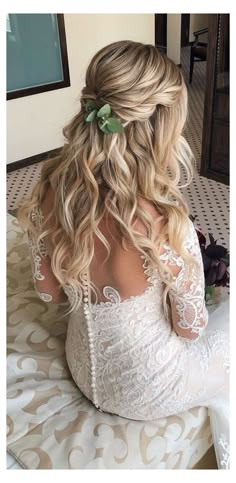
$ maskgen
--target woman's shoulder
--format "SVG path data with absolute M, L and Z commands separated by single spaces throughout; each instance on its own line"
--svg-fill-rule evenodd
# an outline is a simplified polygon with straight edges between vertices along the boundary
M 165 224 L 165 220 L 164 216 L 159 213 L 157 209 L 152 202 L 144 198 L 140 197 L 139 198 L 139 203 L 146 212 L 148 212 L 151 216 L 153 220 L 153 226 L 156 233 L 157 233 L 162 229 L 164 222 Z M 140 219 L 136 223 L 135 228 L 143 234 L 147 233 L 146 232 L 146 229 Z
M 43 196 L 43 198 L 40 204 L 42 211 L 46 212 L 44 213 L 51 211 L 54 205 L 55 195 L 55 194 L 51 186 L 48 186 Z
M 144 198 L 140 197 L 138 198 L 139 202 L 142 207 L 147 210 L 149 214 L 153 217 L 154 220 L 161 217 L 159 216 L 161 216 L 157 209 L 152 202 Z M 162 217 L 163 219 L 163 216 Z
M 51 227 L 55 219 L 54 208 L 55 193 L 51 187 L 47 187 L 49 188 L 45 191 L 43 198 L 40 203 L 39 209 L 42 216 L 42 218 L 44 222 L 44 230 L 46 230 Z M 52 255 L 52 254 L 54 250 L 55 246 L 50 235 L 46 235 L 45 240 L 47 244 L 49 254 Z M 50 219 L 48 219 L 48 218 L 50 214 Z

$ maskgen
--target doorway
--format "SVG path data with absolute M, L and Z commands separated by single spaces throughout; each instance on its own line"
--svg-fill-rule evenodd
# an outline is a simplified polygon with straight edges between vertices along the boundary
M 156 46 L 160 49 L 166 52 L 167 48 L 167 14 L 155 14 L 155 46 Z
M 181 48 L 189 45 L 189 38 L 190 20 L 190 14 L 181 14 Z
M 229 14 L 209 14 L 209 29 L 208 54 L 206 85 L 206 89 L 203 124 L 202 152 L 201 165 L 201 174 L 208 177 L 229 185 L 229 74 L 230 70 L 229 59 L 229 40 L 230 18 Z
M 167 14 L 155 14 L 155 45 L 160 48 L 161 48 L 166 51 L 167 47 Z M 190 14 L 181 14 L 181 47 L 183 47 L 189 45 L 189 38 L 190 18 Z
M 182 30 L 175 36 L 179 39 L 181 52 L 179 61 L 188 91 L 190 115 L 186 132 L 186 136 L 195 156 L 197 170 L 202 175 L 225 184 L 229 184 L 229 14 L 181 14 L 181 22 L 175 27 Z M 167 27 L 168 17 L 173 14 L 155 14 L 155 45 L 167 54 Z M 206 46 L 206 56 L 205 60 L 194 59 L 192 83 L 189 82 L 190 72 L 190 48 L 196 40 L 198 46 Z M 208 32 L 202 32 L 205 28 Z
M 208 27 L 208 14 L 183 14 L 181 17 L 181 49 L 180 60 L 182 73 L 184 77 L 186 86 L 188 91 L 188 101 L 189 113 L 185 131 L 185 136 L 193 152 L 196 163 L 195 166 L 198 173 L 200 175 L 201 165 L 202 143 L 204 108 L 206 84 L 207 60 L 203 61 L 194 61 L 192 80 L 190 84 L 190 63 L 191 49 L 197 37 L 199 43 L 200 42 L 205 41 L 205 50 L 207 53 L 207 47 L 208 37 L 207 33 L 203 34 L 199 34 L 199 36 L 193 35 L 193 32 L 198 32 Z

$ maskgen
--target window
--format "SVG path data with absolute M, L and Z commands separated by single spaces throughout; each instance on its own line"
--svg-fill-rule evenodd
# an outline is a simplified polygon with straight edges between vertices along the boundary
M 37 94 L 43 92 L 62 88 L 70 86 L 70 82 L 67 51 L 64 21 L 64 16 L 61 14 L 7 14 L 7 100 L 25 96 Z

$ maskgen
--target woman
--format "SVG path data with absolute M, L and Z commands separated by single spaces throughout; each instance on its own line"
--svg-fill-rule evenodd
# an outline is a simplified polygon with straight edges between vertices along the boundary
M 34 189 L 31 198 L 23 204 L 18 213 L 19 221 L 27 227 L 35 287 L 39 296 L 48 303 L 70 303 L 70 316 L 66 344 L 66 355 L 71 374 L 79 388 L 98 409 L 132 419 L 147 420 L 166 417 L 203 404 L 209 408 L 214 443 L 219 468 L 228 467 L 227 447 L 229 439 L 228 418 L 228 358 L 227 307 L 220 306 L 210 318 L 204 302 L 204 275 L 201 253 L 194 227 L 189 218 L 189 209 L 178 187 L 181 166 L 186 170 L 189 184 L 193 178 L 192 153 L 182 134 L 187 115 L 187 91 L 181 71 L 174 63 L 153 46 L 131 41 L 119 41 L 102 48 L 91 60 L 86 73 L 86 83 L 81 96 L 81 109 L 63 131 L 66 142 L 60 155 L 44 164 L 40 180 Z

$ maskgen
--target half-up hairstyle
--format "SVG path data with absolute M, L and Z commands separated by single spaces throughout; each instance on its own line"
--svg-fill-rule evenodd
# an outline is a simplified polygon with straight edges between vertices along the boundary
M 153 45 L 125 40 L 112 43 L 96 53 L 88 65 L 85 82 L 80 99 L 81 109 L 63 130 L 65 141 L 64 147 L 58 156 L 44 163 L 40 178 L 28 200 L 24 201 L 18 212 L 18 220 L 33 232 L 34 228 L 29 216 L 32 209 L 39 206 L 50 188 L 54 194 L 54 206 L 45 224 L 53 212 L 53 222 L 40 238 L 50 234 L 55 246 L 51 259 L 52 271 L 62 287 L 69 283 L 74 288 L 76 295 L 75 302 L 71 307 L 72 311 L 82 300 L 82 282 L 84 274 L 89 267 L 94 255 L 94 234 L 105 244 L 109 257 L 110 245 L 98 227 L 106 210 L 115 222 L 123 246 L 126 250 L 130 242 L 139 252 L 148 256 L 152 266 L 159 269 L 160 275 L 167 285 L 162 298 L 165 315 L 169 314 L 167 294 L 172 282 L 171 272 L 159 258 L 163 244 L 167 242 L 189 265 L 190 274 L 194 262 L 183 246 L 189 227 L 189 209 L 179 189 L 181 164 L 187 174 L 187 186 L 193 179 L 193 157 L 190 147 L 182 135 L 187 116 L 187 89 L 180 69 Z M 110 104 L 113 113 L 124 126 L 124 132 L 105 134 L 99 129 L 96 122 L 86 123 L 84 118 L 86 100 L 93 100 L 98 109 L 106 103 Z M 147 200 L 155 207 L 164 220 L 161 231 L 155 240 L 152 216 L 141 206 L 140 198 Z M 132 227 L 137 219 L 146 227 L 146 235 L 141 234 Z M 90 287 L 96 295 L 96 287 L 91 283 Z

